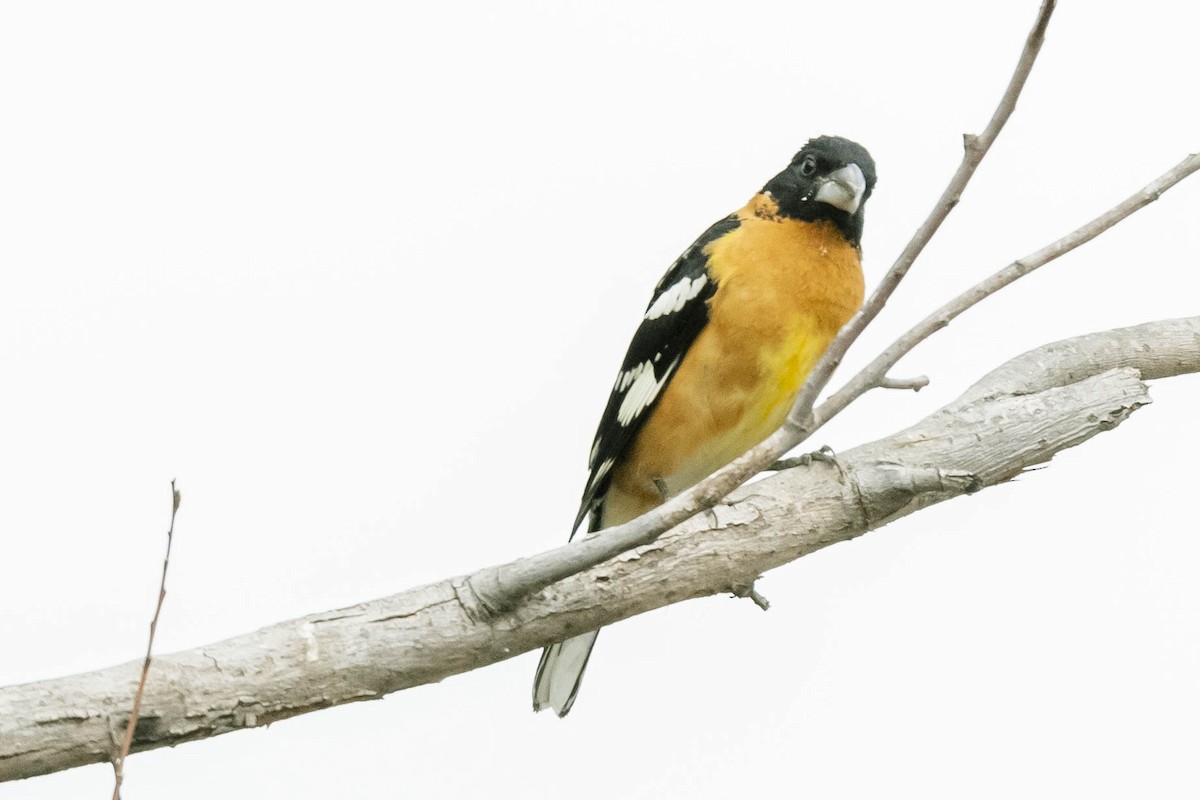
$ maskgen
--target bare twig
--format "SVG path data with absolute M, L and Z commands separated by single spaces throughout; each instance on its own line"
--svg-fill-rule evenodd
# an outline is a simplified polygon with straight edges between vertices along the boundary
M 174 478 L 171 482 L 172 504 L 170 524 L 167 533 L 167 545 L 164 557 L 160 587 L 154 613 L 150 625 L 147 648 L 141 671 L 139 682 L 134 697 L 130 716 L 119 752 L 113 762 L 115 777 L 113 800 L 119 800 L 123 776 L 123 765 L 132 744 L 151 663 L 151 654 L 158 621 L 166 594 L 165 583 L 173 538 L 173 529 L 177 512 L 181 501 L 181 493 L 176 489 Z
M 919 343 L 950 323 L 955 318 L 987 297 L 1094 238 L 1160 197 L 1163 193 L 1200 168 L 1200 154 L 1191 154 L 1174 167 L 1119 204 L 1063 237 L 1031 254 L 1010 264 L 967 290 L 942 306 L 900 337 L 815 410 L 809 427 L 815 431 L 843 410 L 854 400 L 872 388 L 883 385 L 878 376 L 883 375 Z
M 467 587 L 475 592 L 477 605 L 489 613 L 502 613 L 528 594 L 628 550 L 652 542 L 665 531 L 719 502 L 723 497 L 811 436 L 812 411 L 816 398 L 827 383 L 849 347 L 881 310 L 916 258 L 957 203 L 978 166 L 1010 116 L 1043 43 L 1046 29 L 1056 0 L 1044 0 L 1009 83 L 982 135 L 965 135 L 963 160 L 934 208 L 863 307 L 839 332 L 804 384 L 783 426 L 760 444 L 704 480 L 639 517 L 577 543 L 573 563 L 569 565 L 560 557 L 541 561 L 541 556 L 535 556 L 536 565 L 525 563 L 524 580 L 516 584 L 503 574 L 476 576 Z
M 878 388 L 908 390 L 918 392 L 929 385 L 929 378 L 924 375 L 917 376 L 912 378 L 902 379 L 893 378 L 885 375 L 877 381 Z
M 984 132 L 978 135 L 964 134 L 964 153 L 960 165 L 933 209 L 858 313 L 843 327 L 807 380 L 795 402 L 783 430 L 794 427 L 799 438 L 789 449 L 804 439 L 804 432 L 811 433 L 809 428 L 810 416 L 819 394 L 825 387 L 850 346 L 873 319 L 877 316 L 919 255 L 951 211 L 958 203 L 967 184 L 1011 115 L 1043 43 L 1047 26 L 1056 4 L 1055 0 L 1043 0 L 1037 19 L 1028 36 L 1017 65 L 1007 87 Z

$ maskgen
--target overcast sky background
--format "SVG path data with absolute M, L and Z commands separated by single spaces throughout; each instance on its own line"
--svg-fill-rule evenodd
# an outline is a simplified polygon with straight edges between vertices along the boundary
M 866 211 L 867 282 L 880 277 L 958 165 L 962 133 L 984 127 L 1034 18 L 1037 3 L 752 3 L 7 3 L 0 17 L 0 557 L 0 686 L 85 671 L 140 658 L 158 579 L 173 477 L 184 493 L 157 650 L 183 650 L 306 613 L 347 605 L 559 545 L 575 511 L 592 434 L 621 357 L 660 272 L 710 223 L 740 206 L 813 134 L 848 135 L 873 151 L 881 179 Z M 535 654 L 396 695 L 129 759 L 126 799 L 237 797 L 762 798 L 1195 797 L 1200 791 L 1200 550 L 1195 509 L 1200 377 L 1155 383 L 1154 402 L 1123 425 L 1009 485 L 957 500 L 775 571 L 759 584 L 772 610 L 719 596 L 623 622 L 603 635 L 575 710 L 566 721 L 528 710 Z M 1016 114 L 935 243 L 847 363 L 842 379 L 936 303 L 1117 203 L 1200 146 L 1195 8 L 1168 1 L 1063 3 Z M 1059 337 L 1200 312 L 1200 179 L 1192 179 L 1131 220 L 973 311 L 908 357 L 897 374 L 929 374 L 924 393 L 876 393 L 848 411 L 814 441 L 843 450 L 915 422 L 1005 359 Z M 101 764 L 0 787 L 0 799 L 108 797 L 112 769 Z

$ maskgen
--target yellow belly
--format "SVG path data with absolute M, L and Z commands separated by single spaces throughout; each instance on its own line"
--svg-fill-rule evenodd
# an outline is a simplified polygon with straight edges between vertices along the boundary
M 761 195 L 741 212 L 742 226 L 708 247 L 709 268 L 719 287 L 710 306 L 710 321 L 688 351 L 651 416 L 638 435 L 629 454 L 616 468 L 604 504 L 604 526 L 629 520 L 661 502 L 664 488 L 668 496 L 688 488 L 767 437 L 783 422 L 801 386 L 836 333 L 862 303 L 863 281 L 858 253 L 831 224 L 783 220 L 762 213 Z

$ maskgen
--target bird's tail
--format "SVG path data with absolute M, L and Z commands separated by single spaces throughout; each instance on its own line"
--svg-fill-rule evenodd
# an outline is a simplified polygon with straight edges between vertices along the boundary
M 591 651 L 599 634 L 598 630 L 571 638 L 545 648 L 536 672 L 533 690 L 533 709 L 539 711 L 548 707 L 553 708 L 559 717 L 566 716 L 575 700 Z

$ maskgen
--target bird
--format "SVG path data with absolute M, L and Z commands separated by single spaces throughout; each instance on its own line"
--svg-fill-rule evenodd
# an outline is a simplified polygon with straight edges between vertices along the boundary
M 861 306 L 864 294 L 861 245 L 865 204 L 876 184 L 875 163 L 866 148 L 836 135 L 813 138 L 739 210 L 710 226 L 669 268 L 658 282 L 628 349 L 602 414 L 588 460 L 588 476 L 570 538 L 587 516 L 589 534 L 629 521 L 700 481 L 773 433 L 783 422 L 808 375 L 839 330 Z M 570 712 L 599 630 L 544 648 L 532 687 L 534 711 L 552 708 L 560 718 Z

